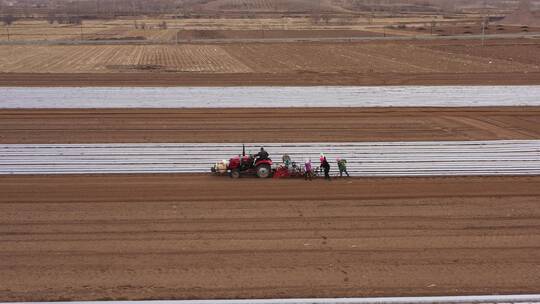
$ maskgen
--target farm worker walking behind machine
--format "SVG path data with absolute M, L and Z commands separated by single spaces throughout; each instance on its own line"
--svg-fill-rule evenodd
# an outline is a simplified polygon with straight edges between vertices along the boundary
M 348 176 L 346 177 L 350 177 L 349 173 L 347 171 L 347 161 L 346 159 L 342 159 L 338 158 L 337 160 L 337 164 L 339 169 L 340 177 L 343 177 L 343 173 L 344 173 Z
M 291 164 L 291 158 L 288 154 L 284 154 L 282 157 L 283 164 L 284 164 L 286 168 L 290 168 L 289 167 Z
M 304 168 L 305 172 L 304 173 L 305 180 L 308 180 L 308 178 L 311 182 L 313 174 L 313 170 L 312 166 L 311 159 L 306 159 L 305 161 Z
M 330 170 L 330 165 L 323 153 L 321 153 L 320 160 L 321 164 L 320 166 L 324 171 L 325 179 L 330 181 L 331 179 L 329 174 Z

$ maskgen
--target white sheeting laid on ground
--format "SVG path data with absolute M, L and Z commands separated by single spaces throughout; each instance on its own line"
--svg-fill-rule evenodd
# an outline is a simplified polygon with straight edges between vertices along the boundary
M 319 161 L 319 153 L 324 152 L 331 163 L 333 174 L 337 172 L 336 158 L 347 158 L 349 172 L 354 176 L 442 176 L 465 175 L 540 175 L 540 140 L 497 140 L 493 141 L 376 142 L 346 143 L 252 143 L 246 145 L 248 152 L 257 153 L 260 146 L 264 146 L 275 161 L 279 161 L 284 153 L 289 154 L 294 161 L 303 163 L 306 158 L 311 158 L 316 166 Z M 8 144 L 0 145 L 0 174 L 22 174 L 117 173 L 195 173 L 208 172 L 212 164 L 220 160 L 242 153 L 242 144 L 225 144 L 211 143 L 191 144 L 187 143 L 169 144 L 153 144 Z
M 268 87 L 32 87 L 0 87 L 0 108 L 213 108 L 258 107 L 457 107 L 480 106 L 540 106 L 540 86 L 530 86 L 360 86 Z
M 444 296 L 418 297 L 388 297 L 366 298 L 324 298 L 282 299 L 248 299 L 244 300 L 240 299 L 228 300 L 178 300 L 144 301 L 103 301 L 97 302 L 93 301 L 85 302 L 27 302 L 27 304 L 412 304 L 427 303 L 436 304 L 461 303 L 465 304 L 478 303 L 503 303 L 507 304 L 522 303 L 540 303 L 540 294 L 502 295 Z

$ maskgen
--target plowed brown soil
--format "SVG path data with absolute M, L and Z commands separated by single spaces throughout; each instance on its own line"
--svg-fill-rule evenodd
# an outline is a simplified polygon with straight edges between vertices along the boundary
M 540 288 L 540 177 L 343 179 L 331 181 L 232 179 L 200 175 L 117 175 L 97 176 L 0 176 L 0 301 L 34 301 L 59 300 L 308 297 L 497 294 L 536 293 Z
M 285 109 L 154 109 L 140 110 L 136 109 L 98 110 L 0 110 L 0 143 L 99 143 L 128 142 L 285 142 L 382 141 L 457 140 L 532 139 L 540 139 L 540 107 L 501 107 L 497 108 L 311 108 Z
M 536 85 L 540 84 L 540 73 L 528 72 L 462 73 L 354 73 L 348 72 L 324 73 L 302 72 L 279 73 L 155 73 L 138 72 L 136 73 L 0 73 L 0 86 L 43 86 L 50 87 L 73 86 L 208 86 L 305 86 L 328 85 Z
M 478 85 L 497 84 L 501 85 L 524 84 L 540 84 L 539 40 L 535 39 L 513 39 L 509 40 L 487 40 L 484 45 L 479 40 L 433 41 L 414 41 L 319 42 L 259 43 L 188 44 L 172 45 L 80 45 L 0 46 L 0 86 L 208 86 L 299 85 L 441 85 L 445 84 Z
M 339 38 L 358 37 L 382 37 L 384 33 L 378 33 L 369 31 L 355 30 L 262 30 L 183 30 L 178 33 L 178 39 L 230 39 L 260 39 L 299 38 L 330 38 L 335 37 Z

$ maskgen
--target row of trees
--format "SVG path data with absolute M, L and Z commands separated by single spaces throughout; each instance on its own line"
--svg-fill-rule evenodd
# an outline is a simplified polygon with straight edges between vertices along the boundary
M 79 25 L 82 24 L 83 18 L 80 16 L 55 15 L 57 14 L 54 13 L 49 13 L 47 16 L 47 20 L 50 24 L 54 24 L 55 22 L 59 24 L 75 24 Z
M 49 14 L 46 18 L 48 22 L 48 23 L 52 24 L 56 23 L 61 24 L 74 24 L 78 25 L 82 24 L 83 18 L 79 16 L 71 16 L 61 15 Z M 18 18 L 11 14 L 5 14 L 1 16 L 0 15 L 0 20 L 4 25 L 9 26 L 13 24 L 14 22 L 18 20 Z
M 83 20 L 82 17 L 78 16 L 57 15 L 53 13 L 49 13 L 47 17 L 47 20 L 49 24 L 54 24 L 55 22 L 59 24 L 73 24 L 78 25 L 82 24 Z
M 83 19 L 79 16 L 63 16 L 49 15 L 48 17 L 47 15 L 47 20 L 50 24 L 54 24 L 55 22 L 59 24 L 73 24 L 78 25 L 82 24 Z M 0 17 L 1 22 L 5 25 L 8 26 L 12 25 L 14 22 L 18 20 L 19 19 L 11 14 L 7 14 Z
M 134 28 L 137 29 L 151 29 L 154 27 L 150 26 L 150 27 L 144 22 L 139 23 L 135 19 L 134 24 Z M 168 25 L 166 21 L 164 21 L 159 23 L 158 23 L 157 27 L 160 29 L 164 29 L 162 30 L 168 29 Z

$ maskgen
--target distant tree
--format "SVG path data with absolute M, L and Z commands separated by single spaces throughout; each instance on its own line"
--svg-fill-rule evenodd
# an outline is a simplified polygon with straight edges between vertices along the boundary
M 82 18 L 78 16 L 72 16 L 68 18 L 68 23 L 70 24 L 81 25 L 82 23 Z
M 325 23 L 326 24 L 328 25 L 330 21 L 331 17 L 328 15 L 322 15 L 321 19 L 322 17 L 322 19 Z
M 58 16 L 56 19 L 56 20 L 58 23 L 59 24 L 67 24 L 68 22 L 68 17 L 64 16 Z
M 53 12 L 49 12 L 46 19 L 49 24 L 53 24 L 56 20 L 56 14 Z
M 432 22 L 431 20 L 430 27 L 430 31 L 431 35 L 433 35 L 434 29 L 437 25 L 437 23 L 434 19 Z
M 319 24 L 319 23 L 321 19 L 321 15 L 317 12 L 313 12 L 311 15 L 311 22 L 314 24 Z
M 16 20 L 16 19 L 13 15 L 9 14 L 2 16 L 2 21 L 4 24 L 5 25 L 9 26 L 13 24 Z

